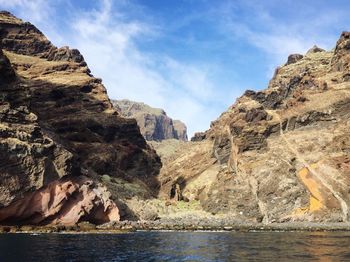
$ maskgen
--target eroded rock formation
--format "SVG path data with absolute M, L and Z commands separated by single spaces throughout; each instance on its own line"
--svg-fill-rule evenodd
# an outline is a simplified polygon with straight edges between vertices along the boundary
M 100 79 L 94 78 L 78 50 L 54 47 L 38 29 L 6 12 L 0 13 L 0 224 L 57 224 L 72 225 L 86 220 L 96 224 L 118 220 L 122 217 L 138 216 L 138 210 L 143 213 L 141 219 L 157 219 L 157 206 L 140 201 L 157 195 L 168 200 L 170 204 L 179 200 L 199 200 L 201 208 L 213 214 L 227 214 L 236 221 L 264 222 L 311 221 L 349 221 L 350 191 L 350 144 L 349 140 L 350 96 L 350 33 L 344 31 L 332 52 L 314 46 L 304 55 L 291 55 L 286 64 L 277 69 L 266 90 L 260 91 L 247 91 L 203 133 L 197 133 L 190 143 L 172 140 L 152 144 L 163 158 L 164 165 L 158 180 L 157 175 L 161 166 L 159 157 L 147 144 L 142 135 L 151 140 L 170 138 L 187 140 L 186 129 L 181 123 L 170 120 L 163 111 L 150 108 L 137 122 L 133 118 L 145 106 L 128 101 L 112 106 Z M 118 109 L 126 118 L 119 115 Z
M 334 51 L 325 51 L 315 46 L 304 55 L 291 55 L 284 66 L 277 68 L 268 88 L 262 91 L 247 91 L 225 112 L 217 119 L 205 133 L 198 133 L 186 148 L 165 161 L 161 174 L 162 185 L 160 195 L 166 198 L 175 197 L 173 189 L 180 188 L 183 199 L 199 200 L 203 208 L 212 213 L 225 213 L 243 221 L 281 222 L 292 221 L 349 221 L 350 192 L 349 144 L 350 90 L 350 33 L 343 32 Z
M 143 103 L 135 102 L 128 100 L 114 100 L 112 102 L 116 109 L 120 112 L 122 116 L 129 118 L 135 118 L 145 139 L 149 141 L 160 141 L 168 139 L 176 139 L 184 141 L 188 141 L 187 133 L 187 129 L 186 125 L 179 120 L 174 120 L 167 116 L 166 112 L 163 109 L 153 108 Z
M 35 191 L 25 193 L 24 196 L 8 206 L 0 209 L 0 222 L 8 224 L 19 224 L 23 222 L 36 225 L 43 224 L 74 225 L 81 221 L 86 220 L 96 224 L 100 224 L 112 221 L 119 221 L 120 217 L 118 208 L 114 202 L 110 199 L 110 194 L 105 187 L 95 184 L 92 180 L 82 176 L 66 178 L 54 181 Z
M 145 192 L 144 197 L 157 193 L 158 184 L 156 176 L 160 167 L 159 157 L 147 144 L 141 134 L 135 120 L 122 118 L 114 109 L 100 80 L 92 76 L 80 52 L 66 47 L 60 48 L 54 47 L 41 32 L 31 24 L 16 18 L 7 12 L 0 12 L 0 85 L 0 223 L 39 223 L 43 224 L 54 223 L 72 224 L 84 220 L 98 223 L 119 219 L 119 211 L 114 202 L 120 199 L 118 194 L 135 194 L 124 188 L 108 188 L 113 194 L 109 195 L 106 188 L 100 184 L 102 175 L 138 184 Z

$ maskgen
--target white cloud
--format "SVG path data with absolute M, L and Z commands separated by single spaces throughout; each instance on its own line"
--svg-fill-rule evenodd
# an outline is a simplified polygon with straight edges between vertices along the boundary
M 155 107 L 164 108 L 170 117 L 184 121 L 188 126 L 190 136 L 195 132 L 207 129 L 210 123 L 209 115 L 215 117 L 219 113 L 205 105 L 214 99 L 213 84 L 210 78 L 209 71 L 205 66 L 185 63 L 160 53 L 145 53 L 140 51 L 135 42 L 139 39 L 156 35 L 154 31 L 157 26 L 136 20 L 126 21 L 123 15 L 119 13 L 118 5 L 113 6 L 111 1 L 103 0 L 99 9 L 83 13 L 78 13 L 73 19 L 73 33 L 70 37 L 71 43 L 82 52 L 94 75 L 102 78 L 110 97 L 115 99 L 126 98 L 137 101 L 141 101 Z
M 287 21 L 272 15 L 271 8 L 278 6 L 278 1 L 266 1 L 250 0 L 227 1 L 223 7 L 218 4 L 214 6 L 208 1 L 208 11 L 196 13 L 198 10 L 189 11 L 189 16 L 177 21 L 168 21 L 167 26 L 158 23 L 157 18 L 149 19 L 142 14 L 143 9 L 127 0 L 100 0 L 94 2 L 96 8 L 86 10 L 77 8 L 68 15 L 64 10 L 56 10 L 58 3 L 64 3 L 65 11 L 77 3 L 72 0 L 0 0 L 0 8 L 16 10 L 16 15 L 30 21 L 46 34 L 55 45 L 68 45 L 81 51 L 94 75 L 102 78 L 111 98 L 126 98 L 147 103 L 152 106 L 164 108 L 170 116 L 184 121 L 188 125 L 190 136 L 196 131 L 202 131 L 209 127 L 210 121 L 215 119 L 224 109 L 225 103 L 232 102 L 239 89 L 232 88 L 232 79 L 239 79 L 234 85 L 244 83 L 243 78 L 248 76 L 235 76 L 235 68 L 221 68 L 202 59 L 202 61 L 180 60 L 163 53 L 159 50 L 145 53 L 138 45 L 139 41 L 156 41 L 170 33 L 171 29 L 178 31 L 196 21 L 212 21 L 215 30 L 219 24 L 223 33 L 221 39 L 192 39 L 180 36 L 177 42 L 191 50 L 191 48 L 202 48 L 198 44 L 206 44 L 222 46 L 228 53 L 235 48 L 235 41 L 243 41 L 256 48 L 266 55 L 266 61 L 261 61 L 260 67 L 269 67 L 268 75 L 271 76 L 273 68 L 285 61 L 290 53 L 303 53 L 314 44 L 330 49 L 335 42 L 326 29 L 333 25 L 338 25 L 340 18 L 339 12 L 331 11 Z M 66 17 L 67 23 L 63 26 L 54 19 L 63 13 Z M 243 49 L 238 49 L 239 55 L 247 55 Z M 289 1 L 291 6 L 295 1 Z M 225 74 L 232 74 L 227 78 Z M 219 85 L 225 83 L 225 87 Z
M 52 23 L 49 27 L 47 21 L 53 21 L 49 17 L 55 14 L 55 7 L 49 1 L 39 0 L 0 0 L 0 7 L 5 8 L 15 9 L 17 15 L 33 23 L 47 35 L 53 43 L 61 45 L 68 45 L 74 48 L 78 48 L 84 56 L 94 75 L 102 78 L 109 95 L 113 99 L 126 98 L 137 101 L 141 101 L 155 107 L 164 108 L 168 115 L 175 119 L 179 119 L 187 124 L 190 137 L 195 131 L 202 131 L 208 128 L 210 123 L 219 113 L 206 105 L 215 103 L 214 85 L 210 75 L 210 68 L 204 64 L 198 65 L 180 61 L 161 53 L 149 53 L 141 52 L 135 42 L 143 37 L 151 38 L 164 33 L 162 28 L 158 25 L 128 18 L 126 14 L 120 11 L 121 7 L 128 9 L 137 8 L 128 1 L 101 0 L 97 2 L 97 7 L 88 11 L 76 10 L 67 22 L 67 28 L 59 30 L 59 26 Z
M 17 14 L 21 17 L 24 17 L 29 20 L 33 23 L 41 22 L 42 21 L 49 18 L 50 14 L 52 11 L 48 3 L 50 1 L 44 0 L 0 0 L 0 7 L 4 9 L 18 8 L 19 14 Z
M 57 0 L 53 1 L 43 0 L 0 0 L 0 9 L 7 10 L 15 13 L 15 15 L 25 21 L 28 21 L 33 24 L 41 30 L 46 36 L 46 37 L 56 45 L 64 45 L 65 43 L 63 38 L 58 29 L 61 25 L 56 24 L 55 17 L 56 19 L 56 6 L 60 3 L 65 2 L 68 7 L 69 3 L 68 0 Z
M 255 46 L 268 55 L 268 63 L 270 69 L 286 61 L 289 54 L 298 53 L 304 53 L 315 44 L 326 49 L 331 49 L 335 44 L 337 33 L 335 33 L 334 28 L 341 28 L 342 22 L 348 20 L 346 12 L 338 8 L 332 9 L 332 4 L 323 10 L 319 10 L 313 6 L 312 2 L 298 2 L 286 0 L 282 1 L 266 1 L 262 2 L 254 0 L 250 1 L 243 1 L 239 0 L 234 2 L 227 2 L 218 9 L 219 16 L 221 19 L 221 29 L 225 32 L 229 32 L 232 39 L 243 39 L 252 46 Z M 280 13 L 289 9 L 287 8 L 294 8 L 285 13 L 285 17 Z
M 133 43 L 134 39 L 145 33 L 149 30 L 146 25 L 136 22 L 124 22 L 120 20 L 116 10 L 112 10 L 111 1 L 104 0 L 100 9 L 89 12 L 77 14 L 72 23 L 74 28 L 72 43 L 76 47 L 83 53 L 93 73 L 97 76 L 103 78 L 104 83 L 108 89 L 109 95 L 113 98 L 127 98 L 132 99 L 154 101 L 158 104 L 162 103 L 163 98 L 161 94 L 163 87 L 165 84 L 163 78 L 148 68 L 145 62 L 148 59 L 140 53 Z
M 213 98 L 215 95 L 213 83 L 209 80 L 210 78 L 210 68 L 204 68 L 209 66 L 191 65 L 182 63 L 168 57 L 164 59 L 166 68 L 169 73 L 170 81 L 178 86 L 179 86 L 195 97 L 200 100 L 207 100 Z

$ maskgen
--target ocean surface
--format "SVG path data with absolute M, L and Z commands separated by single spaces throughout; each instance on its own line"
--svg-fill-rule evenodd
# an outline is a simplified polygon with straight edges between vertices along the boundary
M 246 233 L 236 232 L 135 232 L 137 233 L 114 234 L 41 234 L 37 235 L 29 234 L 0 234 L 0 261 L 84 261 L 350 261 L 350 232 L 250 232 Z

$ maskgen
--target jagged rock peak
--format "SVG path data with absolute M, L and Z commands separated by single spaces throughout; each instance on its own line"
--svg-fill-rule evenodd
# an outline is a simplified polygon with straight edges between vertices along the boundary
M 112 102 L 117 111 L 119 111 L 122 116 L 130 118 L 135 118 L 145 139 L 149 141 L 161 141 L 167 139 L 176 139 L 186 141 L 188 140 L 187 133 L 187 128 L 185 124 L 179 120 L 174 120 L 167 116 L 166 112 L 163 109 L 155 108 L 141 102 L 136 102 L 125 99 L 121 100 L 113 100 Z
M 321 48 L 316 45 L 315 45 L 310 49 L 308 50 L 306 54 L 308 55 L 309 54 L 321 52 L 324 52 L 325 50 Z
M 345 32 L 344 30 L 341 35 L 339 40 L 337 42 L 336 47 L 334 51 L 334 57 L 333 57 L 331 62 L 332 66 L 333 71 L 344 71 L 349 70 L 350 66 L 350 61 L 349 63 L 350 57 L 350 32 Z
M 341 35 L 339 40 L 337 41 L 336 50 L 343 49 L 350 50 L 350 32 L 348 31 L 343 31 Z
M 52 61 L 62 61 L 75 62 L 85 67 L 86 63 L 83 57 L 77 49 L 69 49 L 67 46 L 59 48 L 55 47 L 44 35 L 43 33 L 30 23 L 17 18 L 10 13 L 3 10 L 0 14 L 0 24 L 1 28 L 0 33 L 1 39 L 1 43 L 4 49 L 15 52 L 19 54 L 37 56 Z
M 3 10 L 1 10 L 0 13 L 1 20 L 6 21 L 7 21 L 14 24 L 19 23 L 24 23 L 23 20 L 20 19 L 16 17 L 11 13 L 7 11 Z

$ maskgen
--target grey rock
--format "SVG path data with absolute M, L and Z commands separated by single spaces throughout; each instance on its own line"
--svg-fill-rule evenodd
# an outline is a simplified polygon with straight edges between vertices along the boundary
M 150 107 L 150 106 L 143 103 L 137 102 L 132 101 L 124 99 L 125 100 L 111 100 L 116 110 L 123 116 L 129 118 L 135 118 L 142 134 L 146 140 L 151 141 L 160 141 L 168 139 L 176 139 L 184 141 L 188 141 L 187 132 L 187 128 L 185 124 L 178 120 L 174 120 L 168 116 L 167 116 L 166 112 L 162 109 Z

